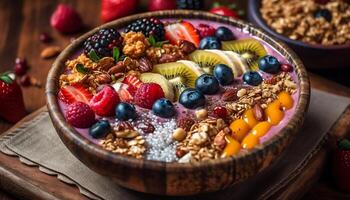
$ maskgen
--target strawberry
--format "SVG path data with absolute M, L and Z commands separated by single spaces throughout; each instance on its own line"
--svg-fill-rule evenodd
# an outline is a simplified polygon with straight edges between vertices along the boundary
M 53 28 L 62 33 L 74 33 L 78 31 L 79 31 L 82 26 L 82 22 L 81 18 L 77 12 L 76 10 L 75 10 L 71 7 L 65 4 L 59 4 L 54 12 L 51 17 L 50 23 Z
M 138 2 L 138 0 L 102 0 L 101 3 L 101 20 L 104 22 L 112 21 L 112 20 L 129 15 L 135 12 Z
M 26 115 L 26 112 L 23 99 L 22 91 L 16 81 L 9 76 L 9 74 L 4 74 L 0 76 L 0 103 L 1 101 L 0 108 L 0 117 L 8 121 L 9 122 L 14 123 L 18 121 Z
M 215 32 L 217 30 L 213 27 L 209 25 L 205 24 L 199 24 L 197 27 L 197 29 L 201 37 L 202 38 L 215 35 Z
M 135 104 L 139 106 L 144 108 L 151 109 L 155 101 L 161 98 L 164 98 L 164 93 L 160 85 L 155 83 L 143 83 L 137 91 L 136 91 L 134 100 Z
M 124 78 L 123 83 L 128 85 L 129 87 L 127 88 L 131 95 L 135 94 L 136 90 L 140 87 L 142 83 L 140 79 L 137 77 L 133 75 L 128 75 Z
M 239 18 L 239 15 L 233 10 L 227 7 L 223 6 L 219 6 L 214 8 L 208 11 L 211 13 L 224 16 L 236 18 Z
M 88 104 L 90 100 L 92 97 L 92 95 L 88 89 L 87 89 L 82 85 L 77 83 L 69 86 L 65 86 L 61 88 L 58 94 L 58 98 L 63 102 L 67 104 L 70 104 L 79 101 Z
M 97 115 L 102 116 L 111 116 L 114 114 L 114 110 L 116 106 L 120 101 L 118 94 L 111 86 L 106 86 L 100 91 L 91 99 L 89 104 L 92 109 Z
M 346 139 L 342 139 L 338 144 L 338 146 L 333 157 L 333 175 L 335 182 L 339 189 L 344 190 L 342 191 L 350 192 L 350 141 Z
M 128 90 L 129 85 L 122 83 L 118 83 L 118 82 L 114 84 L 113 87 L 117 92 L 121 101 L 124 102 L 131 102 L 133 101 L 133 97 Z
M 186 21 L 182 21 L 182 22 L 170 24 L 166 26 L 165 27 L 165 38 L 171 42 L 173 44 L 174 44 L 178 45 L 179 41 L 184 40 L 186 40 L 193 43 L 197 47 L 199 46 L 200 38 L 200 37 L 195 27 L 190 23 Z
M 148 6 L 148 10 L 150 11 L 165 10 L 176 9 L 176 0 L 150 0 Z
M 82 102 L 74 102 L 67 107 L 65 111 L 65 116 L 68 122 L 69 123 L 73 126 L 77 128 L 88 128 L 95 123 L 95 115 L 92 109 L 86 104 Z

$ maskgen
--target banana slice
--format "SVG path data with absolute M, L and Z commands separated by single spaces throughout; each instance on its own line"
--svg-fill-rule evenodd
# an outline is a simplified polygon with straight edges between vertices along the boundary
M 237 66 L 236 61 L 230 56 L 223 51 L 221 50 L 211 49 L 209 50 L 204 50 L 210 52 L 211 52 L 216 54 L 226 61 L 227 64 L 228 62 L 228 66 L 231 67 L 235 77 L 237 77 L 241 75 L 242 73 L 241 67 L 239 66 Z
M 249 68 L 249 67 L 246 62 L 245 59 L 244 59 L 238 54 L 232 51 L 224 51 L 228 56 L 232 58 L 232 59 L 235 64 L 235 66 L 239 66 L 241 69 L 242 73 L 239 75 L 241 75 L 246 72 L 251 70 Z

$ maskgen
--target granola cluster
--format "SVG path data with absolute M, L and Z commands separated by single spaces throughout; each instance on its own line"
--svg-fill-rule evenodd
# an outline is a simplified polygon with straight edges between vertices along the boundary
M 174 62 L 178 60 L 185 59 L 187 58 L 187 56 L 178 46 L 170 44 L 163 44 L 162 47 L 150 47 L 146 52 L 147 57 L 151 62 L 155 64 L 160 63 Z
M 261 10 L 262 16 L 267 23 L 269 25 L 279 33 L 285 35 L 294 40 L 300 40 L 311 44 L 334 45 L 340 45 L 350 42 L 350 4 L 343 0 L 331 0 L 325 4 L 321 4 L 316 1 L 284 0 L 263 0 Z M 325 19 L 328 17 L 316 17 L 317 12 L 327 12 L 330 19 Z
M 130 32 L 122 34 L 123 40 L 123 45 L 124 45 L 123 49 L 123 53 L 128 56 L 132 58 L 138 58 L 142 56 L 150 45 L 150 44 L 144 34 L 140 32 Z

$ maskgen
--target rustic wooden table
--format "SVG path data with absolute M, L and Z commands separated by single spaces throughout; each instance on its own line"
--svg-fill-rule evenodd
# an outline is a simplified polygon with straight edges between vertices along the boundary
M 0 37 L 0 72 L 13 69 L 15 57 L 25 57 L 31 68 L 29 74 L 45 84 L 47 74 L 53 60 L 44 60 L 39 57 L 41 50 L 49 45 L 57 45 L 63 48 L 68 44 L 71 38 L 79 35 L 79 34 L 64 36 L 51 29 L 49 23 L 49 18 L 55 7 L 60 2 L 68 3 L 76 7 L 83 17 L 84 23 L 86 26 L 83 32 L 100 24 L 99 15 L 99 9 L 100 5 L 98 0 L 86 0 L 82 1 L 72 0 L 61 0 L 63 1 L 53 0 L 48 1 L 42 0 L 29 0 L 25 1 L 19 0 L 0 0 L 0 22 L 1 26 Z M 326 165 L 322 178 L 304 195 L 303 199 L 339 199 L 350 198 L 350 196 L 337 191 L 332 185 L 328 175 L 328 169 Z M 29 114 L 45 105 L 45 101 L 44 88 L 27 87 L 23 89 L 25 104 Z M 350 89 L 346 87 L 327 80 L 315 74 L 310 74 L 311 78 L 312 86 L 321 89 L 350 97 Z M 326 150 L 321 152 L 310 164 L 309 170 L 320 169 L 326 158 Z M 55 39 L 51 44 L 42 44 L 39 39 L 39 35 L 43 32 L 47 32 Z M 0 120 L 0 134 L 13 125 Z M 0 191 L 0 199 L 15 199 L 5 191 Z M 343 75 L 341 80 L 346 80 Z M 335 74 L 339 76 L 344 73 Z M 315 178 L 305 176 L 305 178 Z M 326 74 L 323 70 L 321 73 Z

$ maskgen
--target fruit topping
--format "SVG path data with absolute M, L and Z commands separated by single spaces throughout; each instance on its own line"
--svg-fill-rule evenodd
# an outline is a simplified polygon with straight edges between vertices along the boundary
M 118 94 L 114 89 L 114 88 L 109 86 L 105 86 L 102 90 L 97 93 L 90 101 L 90 106 L 95 113 L 100 116 L 112 116 L 114 113 L 114 109 L 115 107 L 120 101 Z
M 264 56 L 267 55 L 265 48 L 259 41 L 255 39 L 250 38 L 248 39 L 243 39 L 231 41 L 222 41 L 222 49 L 225 50 L 229 51 L 233 51 L 239 54 L 246 62 L 250 70 L 251 70 L 255 71 L 259 69 L 258 64 L 259 59 Z
M 194 26 L 190 23 L 186 21 L 182 21 L 182 22 L 173 23 L 166 26 L 165 27 L 165 38 L 170 41 L 170 43 L 174 44 L 178 44 L 179 41 L 184 40 L 191 42 L 197 47 L 199 46 L 200 38 L 200 37 L 197 31 Z
M 28 69 L 29 69 L 26 59 L 22 58 L 16 58 L 14 67 L 14 71 L 16 75 L 21 76 L 27 73 Z
M 239 18 L 239 15 L 233 10 L 228 7 L 224 6 L 220 6 L 220 5 L 216 7 L 215 7 L 208 11 L 211 13 L 224 16 L 236 18 Z
M 92 95 L 89 90 L 84 87 L 83 85 L 77 83 L 72 85 L 61 87 L 61 88 L 58 94 L 58 98 L 63 102 L 67 104 L 70 104 L 76 102 L 83 102 L 87 104 L 89 104 L 90 100 L 92 97 Z
M 84 47 L 84 53 L 90 57 L 91 57 L 93 53 L 92 50 L 99 57 L 112 57 L 114 48 L 118 48 L 121 46 L 122 42 L 122 38 L 118 31 L 112 28 L 108 28 L 106 29 L 102 29 L 98 31 L 98 32 L 91 36 L 85 41 L 83 45 Z
M 148 4 L 148 9 L 149 11 L 166 10 L 176 9 L 176 0 L 150 0 Z
M 128 75 L 123 79 L 123 83 L 128 85 L 128 88 L 127 88 L 130 93 L 130 94 L 134 95 L 138 88 L 140 88 L 140 87 L 142 83 L 140 79 L 134 75 L 128 74 L 130 75 Z
M 205 37 L 200 41 L 199 46 L 200 49 L 221 49 L 221 43 L 219 39 L 217 37 L 213 36 L 208 36 L 210 37 Z
M 175 101 L 179 97 L 182 91 L 189 87 L 194 88 L 196 79 L 202 74 L 204 73 L 200 67 L 195 63 L 190 61 L 180 60 L 181 61 L 155 65 L 153 68 L 153 72 L 156 73 L 163 75 L 172 85 L 174 89 L 175 97 Z
M 219 82 L 220 84 L 225 86 L 226 85 L 232 84 L 234 80 L 234 75 L 232 69 L 226 65 L 222 64 L 219 64 L 215 66 L 213 73 L 216 78 Z
M 74 33 L 78 31 L 79 31 L 83 24 L 81 19 L 79 15 L 76 10 L 69 6 L 65 4 L 59 4 L 58 6 L 52 15 L 50 21 L 51 26 L 61 33 Z
M 187 117 L 183 117 L 177 120 L 177 127 L 183 128 L 186 131 L 190 131 L 191 128 L 194 123 L 195 125 L 195 121 L 192 119 Z
M 216 116 L 220 118 L 226 118 L 228 114 L 227 109 L 225 107 L 221 106 L 216 106 L 213 111 L 215 115 Z
M 222 26 L 221 26 L 216 29 L 215 35 L 219 40 L 224 41 L 234 40 L 235 38 L 234 34 L 233 33 L 229 28 Z
M 142 73 L 139 78 L 144 83 L 156 83 L 160 85 L 164 93 L 165 97 L 171 101 L 175 101 L 174 97 L 174 89 L 172 84 L 163 76 L 159 74 L 155 73 Z
M 137 118 L 137 115 L 135 107 L 132 104 L 124 102 L 122 102 L 117 105 L 115 110 L 117 119 L 122 121 L 133 120 Z
M 241 144 L 233 138 L 231 136 L 227 135 L 225 137 L 226 144 L 227 143 L 225 147 L 221 156 L 222 158 L 229 157 L 238 153 L 241 149 Z
M 14 123 L 18 121 L 24 117 L 27 114 L 25 108 L 23 99 L 22 90 L 14 79 L 11 74 L 6 73 L 1 75 L 0 76 L 0 103 L 1 101 L 0 108 L 0 117 L 8 121 L 9 122 Z
M 135 104 L 143 108 L 151 109 L 154 103 L 159 99 L 164 98 L 164 93 L 160 85 L 156 83 L 143 83 L 136 92 L 134 100 Z
M 183 105 L 185 107 L 189 109 L 193 109 L 204 106 L 206 101 L 205 98 L 205 97 L 202 93 L 195 89 L 189 88 L 182 92 L 179 98 L 179 103 Z
M 286 110 L 291 109 L 293 106 L 294 101 L 293 100 L 292 96 L 288 93 L 284 91 L 283 91 L 279 93 L 277 97 L 278 101 L 280 102 L 283 109 Z
M 195 10 L 199 10 L 203 9 L 203 0 L 177 0 L 177 8 L 180 9 L 186 9 Z
M 153 36 L 156 40 L 157 41 L 163 41 L 165 32 L 164 25 L 159 19 L 155 18 L 142 18 L 144 19 L 139 19 L 133 22 L 126 27 L 124 31 L 125 32 L 127 33 L 132 31 L 133 32 L 141 32 L 147 37 Z
M 250 129 L 250 126 L 242 119 L 236 119 L 238 120 L 234 120 L 230 125 L 230 128 L 232 133 L 232 137 L 236 139 L 237 141 L 241 142 L 243 139 L 248 133 Z
M 267 55 L 259 59 L 259 69 L 263 71 L 268 73 L 275 74 L 279 72 L 281 66 L 278 60 L 273 56 Z
M 243 81 L 247 84 L 249 85 L 256 86 L 260 84 L 263 80 L 261 76 L 258 72 L 251 71 L 249 72 L 244 73 L 243 77 Z
M 196 27 L 201 37 L 202 38 L 210 36 L 214 36 L 215 34 L 216 29 L 213 27 L 209 25 L 205 24 L 200 24 Z
M 252 134 L 259 138 L 262 137 L 268 132 L 272 125 L 268 122 L 264 121 L 265 122 L 260 122 L 253 127 L 250 133 L 251 134 Z
M 159 99 L 153 104 L 152 109 L 153 113 L 158 116 L 161 117 L 165 118 L 169 118 L 175 116 L 176 112 L 176 110 L 173 105 L 172 102 L 165 98 L 160 98 L 162 99 Z
M 89 106 L 88 104 L 81 102 L 75 102 L 67 106 L 65 113 L 65 116 L 68 122 L 69 123 L 73 126 L 77 128 L 88 128 L 93 124 L 95 123 L 95 115 L 93 111 Z
M 259 138 L 256 136 L 252 134 L 248 134 L 243 140 L 242 143 L 242 147 L 245 149 L 250 150 L 254 148 L 255 146 L 259 144 Z
M 195 85 L 196 89 L 200 91 L 201 93 L 210 95 L 214 94 L 218 92 L 220 88 L 218 80 L 213 76 L 208 74 L 203 74 L 196 80 Z
M 101 3 L 101 18 L 103 22 L 106 22 L 111 21 L 115 19 L 129 15 L 135 12 L 136 9 L 138 4 L 138 0 L 102 0 Z
M 318 9 L 320 10 L 316 10 L 314 14 L 315 18 L 320 18 L 322 17 L 329 22 L 332 20 L 332 13 L 327 9 Z
M 111 130 L 111 127 L 108 121 L 106 120 L 99 120 L 89 128 L 89 135 L 94 138 L 96 138 L 96 139 L 105 137 Z
M 243 115 L 243 118 L 246 123 L 252 128 L 253 127 L 259 122 L 255 117 L 253 109 L 249 109 L 245 111 Z
M 278 125 L 283 118 L 284 116 L 283 110 L 282 112 L 281 107 L 281 103 L 277 100 L 275 100 L 275 101 L 269 104 L 266 109 L 265 112 L 267 119 L 267 121 L 273 125 Z
M 118 94 L 120 99 L 120 101 L 125 102 L 131 102 L 133 101 L 133 97 L 131 93 L 130 93 L 128 89 L 130 87 L 126 84 L 117 82 L 118 83 L 113 84 L 112 86 Z
M 280 69 L 281 67 L 281 71 L 286 72 L 292 72 L 293 71 L 293 67 L 289 64 L 281 64 Z
M 189 59 L 194 62 L 198 64 L 202 69 L 205 73 L 212 74 L 213 72 L 214 66 L 218 64 L 223 64 L 230 65 L 229 60 L 226 60 L 218 54 L 214 53 L 214 50 L 209 51 L 205 50 L 197 50 L 195 51 L 189 55 Z

